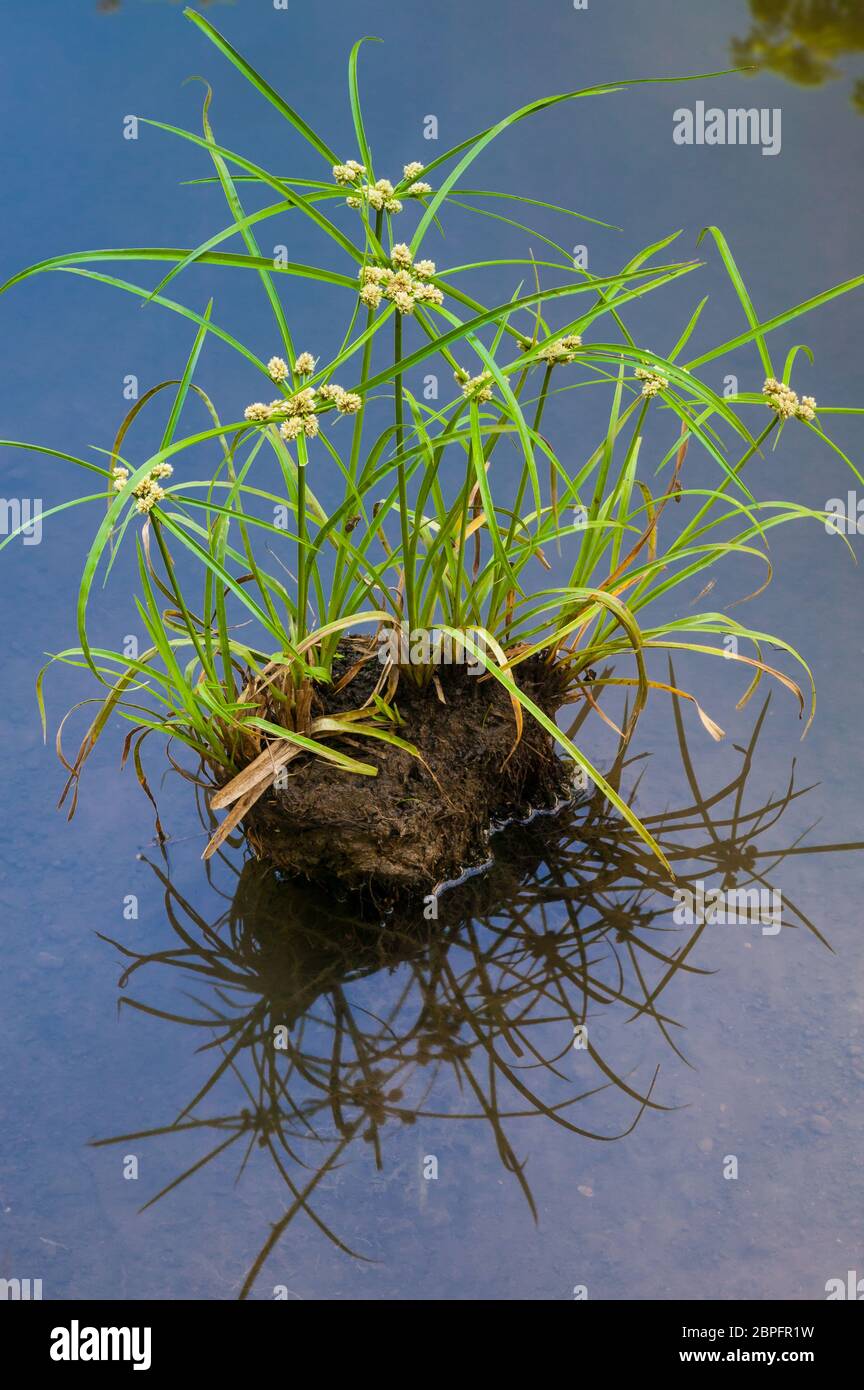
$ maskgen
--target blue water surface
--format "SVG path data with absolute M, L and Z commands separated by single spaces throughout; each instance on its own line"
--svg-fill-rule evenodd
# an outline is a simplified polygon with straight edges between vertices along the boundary
M 669 702 L 652 704 L 623 777 L 643 817 L 667 816 L 683 874 L 713 882 L 726 862 L 781 889 L 789 915 L 776 937 L 753 926 L 709 926 L 680 961 L 693 930 L 674 924 L 669 893 L 631 844 L 572 813 L 501 841 L 498 879 L 455 903 L 446 938 L 378 954 L 342 904 L 266 886 L 230 913 L 244 857 L 237 848 L 206 877 L 194 795 L 151 747 L 147 761 L 170 842 L 167 865 L 154 844 L 152 809 L 118 754 L 127 728 L 117 718 L 88 763 L 74 820 L 54 810 L 65 777 L 50 742 L 67 707 L 94 694 L 84 671 L 55 668 L 47 684 L 49 743 L 43 742 L 33 685 L 44 655 L 75 645 L 76 578 L 101 513 L 99 502 L 46 521 L 39 545 L 15 540 L 2 554 L 4 816 L 2 866 L 0 1278 L 42 1278 L 45 1298 L 235 1299 L 270 1231 L 309 1181 L 315 1189 L 291 1221 L 251 1287 L 251 1297 L 428 1299 L 606 1299 L 822 1299 L 827 1280 L 864 1268 L 861 1163 L 864 1068 L 860 741 L 861 575 L 844 545 L 812 522 L 772 532 L 773 585 L 735 615 L 803 652 L 818 684 L 818 715 L 804 743 L 794 697 L 781 687 L 761 718 L 762 693 L 736 711 L 749 678 L 712 659 L 679 661 L 677 675 L 727 731 L 716 745 L 685 705 L 686 759 Z M 643 246 L 680 229 L 669 259 L 704 257 L 708 266 L 633 312 L 640 341 L 668 352 L 701 295 L 710 295 L 692 352 L 743 332 L 747 322 L 703 226 L 722 225 L 763 319 L 861 273 L 863 122 L 848 102 L 855 62 L 837 80 L 810 90 L 768 74 L 706 78 L 687 87 L 643 86 L 558 106 L 507 131 L 470 170 L 469 187 L 516 190 L 615 224 L 616 231 L 533 208 L 512 215 L 568 247 L 587 244 L 591 271 L 612 273 Z M 206 153 L 151 125 L 124 139 L 134 114 L 197 132 L 206 79 L 217 138 L 269 169 L 309 178 L 321 172 L 316 156 L 171 3 L 4 0 L 0 78 L 4 210 L 0 276 L 76 247 L 195 246 L 228 222 L 218 189 L 180 184 L 208 174 Z M 277 8 L 268 0 L 235 0 L 204 12 L 346 159 L 355 152 L 346 85 L 346 59 L 357 36 L 381 36 L 362 56 L 363 99 L 378 169 L 430 157 L 537 97 L 606 82 L 728 69 L 731 39 L 750 25 L 746 4 L 555 0 L 425 4 L 370 0 Z M 145 390 L 182 370 L 195 328 L 156 306 L 70 274 L 40 275 L 0 296 L 0 435 L 95 459 L 113 444 L 129 375 Z M 824 404 L 861 405 L 861 290 L 774 334 L 777 361 L 802 342 L 795 383 Z M 821 507 L 856 484 L 841 460 L 798 427 L 752 473 L 757 493 Z M 228 327 L 265 359 L 278 348 L 254 277 L 195 267 L 167 293 Z M 673 113 L 696 102 L 782 111 L 782 149 L 674 144 Z M 543 251 L 538 237 L 501 222 L 455 213 L 431 253 L 448 265 Z M 2 495 L 57 506 L 82 490 L 71 464 L 11 448 L 2 452 Z M 332 353 L 344 328 L 340 300 L 296 279 L 284 294 L 299 346 Z M 108 647 L 144 634 L 131 599 L 132 547 L 92 599 L 92 629 Z M 257 377 L 226 347 L 208 342 L 197 378 L 230 421 L 261 391 Z M 603 427 L 603 404 L 565 392 L 550 408 L 547 428 L 572 441 L 574 466 Z M 125 956 L 182 950 L 177 923 L 211 949 L 203 975 L 192 956 L 145 966 L 118 992 Z M 762 584 L 763 571 L 740 561 L 719 574 L 709 605 L 720 609 Z M 283 221 L 260 235 L 305 262 L 327 255 L 313 230 Z M 293 1076 L 256 1067 L 262 1036 L 289 1020 Z M 751 346 L 705 376 L 718 391 L 728 370 L 757 391 L 764 373 Z M 579 736 L 601 767 L 615 758 L 614 732 L 590 719 Z M 832 416 L 831 434 L 861 467 L 858 419 Z M 250 1020 L 247 1032 L 211 1048 L 213 1013 Z M 230 1136 L 235 1142 L 145 1211 L 138 1208 Z M 140 463 L 165 419 L 155 411 L 128 447 Z M 151 287 L 167 267 L 135 266 L 107 271 Z M 575 1048 L 571 1008 L 587 1014 L 592 1051 Z M 64 731 L 67 756 L 83 734 L 85 709 Z M 698 582 L 669 605 L 681 617 L 697 599 Z M 232 1064 L 189 1110 L 228 1051 Z M 700 812 L 699 801 L 731 784 L 731 795 Z M 96 1148 L 90 1140 L 168 1130 Z M 693 485 L 714 475 L 693 453 Z M 263 1110 L 281 1111 L 285 1148 Z M 422 138 L 428 116 L 438 118 L 438 144 Z M 340 932 L 341 964 L 325 947 Z

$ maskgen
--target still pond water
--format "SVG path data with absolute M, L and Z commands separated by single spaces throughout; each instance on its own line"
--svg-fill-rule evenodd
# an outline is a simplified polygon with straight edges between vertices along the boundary
M 782 689 L 735 712 L 742 682 L 687 668 L 687 683 L 728 731 L 713 745 L 689 708 L 654 705 L 619 777 L 673 857 L 680 884 L 780 890 L 784 926 L 682 924 L 652 862 L 593 802 L 497 836 L 495 869 L 443 897 L 438 923 L 358 921 L 348 904 L 275 880 L 234 850 L 206 876 L 199 857 L 205 839 L 186 785 L 168 777 L 158 794 L 171 839 L 166 862 L 154 848 L 147 804 L 108 746 L 97 753 L 71 826 L 53 811 L 60 770 L 40 738 L 31 685 L 42 654 L 73 642 L 72 583 L 83 534 L 47 530 L 41 545 L 7 550 L 3 582 L 5 827 L 2 871 L 0 1277 L 42 1278 L 46 1298 L 474 1299 L 661 1299 L 823 1298 L 826 1280 L 864 1269 L 864 935 L 862 925 L 861 571 L 817 527 L 778 537 L 772 548 L 777 575 L 756 624 L 782 634 L 811 660 L 820 692 L 818 720 L 802 745 L 793 702 Z M 783 109 L 783 149 L 775 158 L 750 149 L 675 147 L 670 133 L 677 97 L 651 87 L 587 122 L 563 115 L 491 154 L 486 186 L 504 186 L 511 159 L 526 172 L 524 190 L 620 223 L 629 249 L 682 226 L 689 255 L 701 226 L 720 222 L 744 262 L 756 303 L 766 315 L 861 271 L 861 118 L 849 101 L 857 56 L 847 54 L 836 82 L 804 88 L 771 74 L 693 93 L 719 103 Z M 187 154 L 165 145 L 118 148 L 118 121 L 134 110 L 193 125 L 180 80 L 207 59 L 173 6 L 124 0 L 113 15 L 63 4 L 65 42 L 51 28 L 52 2 L 10 15 L 8 51 L 22 55 L 4 86 L 4 186 L 21 212 L 3 245 L 4 271 L 73 245 L 197 243 L 219 223 L 193 202 L 150 203 L 150 191 L 190 176 Z M 441 110 L 459 137 L 534 96 L 616 76 L 719 70 L 752 26 L 747 6 L 616 3 L 574 14 L 569 5 L 494 3 L 436 5 L 432 34 L 411 7 L 332 0 L 326 13 L 280 18 L 242 1 L 211 8 L 214 21 L 264 66 L 281 22 L 314 57 L 288 84 L 302 109 L 342 99 L 342 51 L 362 31 L 428 47 L 422 72 L 393 79 L 389 118 L 380 91 L 369 95 L 374 120 L 415 131 L 424 112 Z M 156 381 L 180 350 L 152 316 L 44 277 L 0 301 L 7 358 L 1 433 L 79 452 L 108 442 L 122 408 L 116 383 L 128 369 Z M 820 400 L 860 403 L 863 306 L 853 298 L 795 330 L 818 354 L 808 384 Z M 821 507 L 848 486 L 841 464 L 796 442 L 765 487 Z M 235 148 L 254 151 L 271 130 L 258 107 L 225 78 L 221 117 Z M 590 722 L 582 732 L 592 757 L 608 769 L 616 756 L 612 732 Z M 716 275 L 717 340 L 740 329 L 739 310 Z M 4 492 L 26 492 L 35 462 L 7 458 Z M 49 385 L 32 364 L 63 342 L 63 381 Z M 50 112 L 25 71 L 37 53 L 54 95 Z M 89 691 L 71 679 L 52 694 L 51 717 Z M 47 464 L 37 477 L 46 506 L 68 494 Z M 733 574 L 710 600 L 719 608 L 743 592 Z M 836 435 L 860 462 L 860 434 L 848 423 Z M 324 59 L 339 34 L 339 73 Z

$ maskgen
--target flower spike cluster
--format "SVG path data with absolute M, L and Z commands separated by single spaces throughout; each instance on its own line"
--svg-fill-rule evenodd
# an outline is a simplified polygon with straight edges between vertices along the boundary
M 365 166 L 352 159 L 343 164 L 335 164 L 332 169 L 333 176 L 340 185 L 353 184 L 358 178 L 366 173 Z
M 763 393 L 766 397 L 768 405 L 775 411 L 782 422 L 793 417 L 809 422 L 814 419 L 817 406 L 816 400 L 811 396 L 798 397 L 797 393 L 771 376 L 764 381 Z
M 357 413 L 362 408 L 362 399 L 358 394 L 346 391 L 335 383 L 324 383 L 317 388 L 307 387 L 289 397 L 281 397 L 269 403 L 255 402 L 245 408 L 244 417 L 248 422 L 258 424 L 279 423 L 281 438 L 290 441 L 300 437 L 315 438 L 319 432 L 319 411 L 332 405 L 340 414 L 349 415 Z M 294 373 L 299 376 L 309 375 L 315 368 L 316 360 L 310 352 L 302 352 L 294 362 Z M 275 381 L 285 381 L 289 373 L 287 365 L 281 358 L 273 358 L 268 365 L 268 372 Z
M 275 356 L 269 360 L 267 366 L 268 374 L 274 382 L 279 382 L 285 380 L 289 374 L 289 369 L 287 363 L 281 357 Z
M 472 378 L 464 369 L 458 369 L 454 374 L 454 378 L 460 385 L 462 393 L 466 400 L 473 400 L 479 403 L 489 402 L 493 397 L 492 376 L 488 370 Z
M 576 357 L 576 350 L 582 346 L 582 337 L 574 333 L 563 337 L 543 347 L 538 354 L 539 359 L 545 362 L 550 366 L 568 364 L 573 362 Z
M 403 166 L 403 177 L 411 181 L 407 192 L 408 196 L 421 197 L 432 192 L 431 186 L 427 183 L 422 181 L 417 181 L 417 176 L 423 172 L 424 166 L 420 161 L 412 161 Z
M 668 388 L 669 382 L 667 378 L 652 370 L 640 367 L 635 369 L 635 377 L 643 383 L 641 393 L 643 397 L 650 398 L 655 396 L 662 390 Z
M 392 214 L 402 212 L 403 202 L 395 196 L 395 187 L 390 180 L 381 178 L 373 184 L 360 182 L 367 172 L 365 166 L 351 159 L 344 164 L 333 165 L 333 174 L 338 184 L 354 189 L 346 200 L 348 206 L 359 210 L 365 201 L 375 211 L 383 210 Z M 404 179 L 411 180 L 405 196 L 419 198 L 432 192 L 431 186 L 415 177 L 422 172 L 424 167 L 418 160 L 405 165 L 403 171 Z
M 316 410 L 316 396 L 313 388 L 306 388 L 289 399 L 274 404 L 275 408 L 272 413 L 284 416 L 280 425 L 280 434 L 284 440 L 295 440 L 302 434 L 308 438 L 315 438 L 319 432 L 319 422 Z
M 158 480 L 170 477 L 173 473 L 173 465 L 163 462 L 156 465 L 133 490 L 136 501 L 136 509 L 138 513 L 147 515 L 157 503 L 167 495 Z M 122 466 L 116 466 L 110 471 L 113 491 L 122 492 L 129 479 L 129 470 Z
M 362 398 L 358 394 L 346 391 L 340 386 L 334 383 L 328 383 L 318 387 L 318 396 L 321 401 L 334 404 L 340 414 L 356 414 L 362 406 Z
M 383 210 L 393 214 L 401 212 L 403 207 L 402 201 L 394 196 L 394 186 L 389 180 L 381 178 L 373 185 L 363 185 L 358 188 L 356 193 L 349 196 L 346 200 L 347 206 L 358 210 L 365 199 L 376 212 Z
M 391 249 L 391 265 L 387 267 L 369 265 L 363 266 L 360 273 L 362 284 L 360 299 L 371 309 L 377 308 L 383 297 L 389 298 L 401 314 L 412 314 L 417 303 L 439 305 L 443 303 L 443 293 L 439 288 L 429 282 L 436 269 L 434 262 L 427 260 L 414 261 L 410 248 L 405 243 L 398 243 Z
M 290 373 L 288 365 L 282 357 L 274 356 L 269 361 L 267 365 L 267 371 L 273 381 L 279 383 L 287 380 Z M 295 361 L 293 370 L 296 375 L 303 376 L 311 374 L 314 370 L 317 361 L 310 352 L 304 351 L 298 355 Z

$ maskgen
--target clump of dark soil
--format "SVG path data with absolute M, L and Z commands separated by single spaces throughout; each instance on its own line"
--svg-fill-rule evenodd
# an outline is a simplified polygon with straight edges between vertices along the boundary
M 526 713 L 522 737 L 514 751 L 516 724 L 509 696 L 496 680 L 469 674 L 464 665 L 438 667 L 443 704 L 433 685 L 420 689 L 408 679 L 401 679 L 394 701 L 403 721 L 397 734 L 417 748 L 423 760 L 390 745 L 364 738 L 339 740 L 339 747 L 378 769 L 375 778 L 345 772 L 317 757 L 297 759 L 281 789 L 271 788 L 252 808 L 242 825 L 256 856 L 291 874 L 368 892 L 380 906 L 408 896 L 422 896 L 490 859 L 489 832 L 494 823 L 526 818 L 534 809 L 550 809 L 571 796 L 571 784 L 551 737 Z M 561 677 L 546 662 L 526 662 L 517 667 L 517 684 L 546 713 L 552 717 L 562 701 Z M 355 709 L 367 700 L 382 672 L 373 659 L 340 691 L 321 686 L 317 692 L 325 712 Z M 345 641 L 334 665 L 334 682 L 357 661 L 358 648 Z

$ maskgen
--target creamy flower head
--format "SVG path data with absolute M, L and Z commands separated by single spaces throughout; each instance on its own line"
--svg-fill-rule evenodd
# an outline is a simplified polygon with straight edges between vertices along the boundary
M 150 493 L 137 499 L 136 504 L 136 511 L 140 514 L 148 514 L 153 508 L 164 496 L 164 491 L 158 487 L 153 489 Z
M 570 363 L 575 360 L 576 350 L 583 344 L 580 335 L 570 334 L 544 346 L 538 353 L 538 358 L 551 366 Z
M 317 414 L 310 410 L 302 410 L 292 414 L 280 425 L 280 435 L 287 441 L 297 440 L 301 434 L 313 439 L 319 432 L 319 422 Z
M 287 418 L 280 426 L 280 434 L 282 438 L 289 441 L 295 439 L 302 433 L 303 427 L 301 417 L 295 415 Z
M 415 179 L 423 170 L 425 166 L 420 161 L 413 161 L 403 166 L 403 174 L 405 179 Z
M 395 187 L 389 179 L 383 178 L 379 179 L 373 184 L 361 184 L 356 181 L 362 173 L 366 172 L 364 166 L 357 166 L 352 178 L 339 181 L 353 184 L 354 191 L 346 200 L 347 205 L 355 209 L 361 209 L 365 200 L 369 207 L 378 212 L 383 211 L 393 214 L 400 213 L 404 209 L 401 200 L 395 196 Z M 351 164 L 350 160 L 346 166 L 334 166 L 334 169 L 347 169 Z M 423 165 L 416 164 L 417 171 L 422 170 Z M 414 193 L 410 188 L 408 193 Z
M 335 164 L 332 169 L 333 175 L 337 182 L 343 185 L 348 183 L 352 183 L 359 177 L 366 172 L 365 166 L 354 160 L 350 160 L 342 164 Z
M 300 353 L 296 359 L 294 366 L 295 373 L 299 375 L 308 375 L 314 371 L 316 360 L 310 352 L 305 351 Z
M 409 291 L 403 290 L 398 290 L 392 296 L 394 304 L 399 312 L 404 315 L 411 315 L 414 311 L 415 301 L 413 296 Z
M 262 402 L 255 402 L 246 407 L 244 413 L 244 417 L 247 421 L 260 422 L 266 421 L 270 415 L 270 407 Z
M 422 260 L 413 265 L 413 253 L 406 243 L 396 243 L 390 251 L 391 266 L 365 265 L 360 269 L 361 284 L 360 299 L 370 308 L 377 308 L 384 296 L 390 299 L 401 314 L 412 314 L 417 303 L 441 305 L 444 299 L 443 292 L 436 286 L 426 282 L 435 272 L 435 263 L 430 260 Z
M 432 303 L 438 305 L 443 304 L 444 296 L 440 288 L 434 285 L 420 282 L 422 283 L 415 283 L 413 291 L 414 297 L 417 302 Z
M 811 421 L 815 416 L 817 406 L 815 398 L 809 395 L 799 399 L 797 393 L 788 386 L 772 377 L 768 377 L 764 382 L 763 391 L 769 405 L 782 421 L 793 418 Z
M 277 356 L 273 356 L 269 361 L 267 365 L 267 370 L 269 375 L 274 382 L 284 381 L 289 376 L 289 369 L 285 360 Z
M 668 379 L 654 371 L 641 367 L 635 369 L 635 377 L 643 383 L 641 395 L 647 398 L 654 397 L 662 390 L 667 388 L 669 384 Z
M 407 191 L 409 196 L 416 197 L 421 197 L 430 194 L 432 191 L 431 185 L 425 182 L 417 181 L 410 185 Z
M 362 405 L 362 399 L 358 394 L 348 392 L 335 383 L 326 383 L 319 388 L 318 395 L 320 400 L 334 404 L 339 412 L 345 414 L 352 414 L 358 412 Z
M 133 490 L 136 500 L 136 509 L 139 514 L 148 514 L 155 504 L 167 495 L 157 480 L 170 477 L 173 473 L 173 466 L 164 461 L 155 465 Z M 115 490 L 122 490 L 129 476 L 128 470 L 123 467 L 112 470 Z
M 314 410 L 315 402 L 315 392 L 313 388 L 308 387 L 298 393 L 287 403 L 290 413 L 295 414 L 306 414 Z
M 479 375 L 472 378 L 463 372 L 456 377 L 460 382 L 463 396 L 467 399 L 479 402 L 489 402 L 493 395 L 491 372 L 485 371 Z
M 136 511 L 140 514 L 148 514 L 157 503 L 165 497 L 165 491 L 152 478 L 152 473 L 143 484 L 134 490 L 137 498 L 136 505 Z

